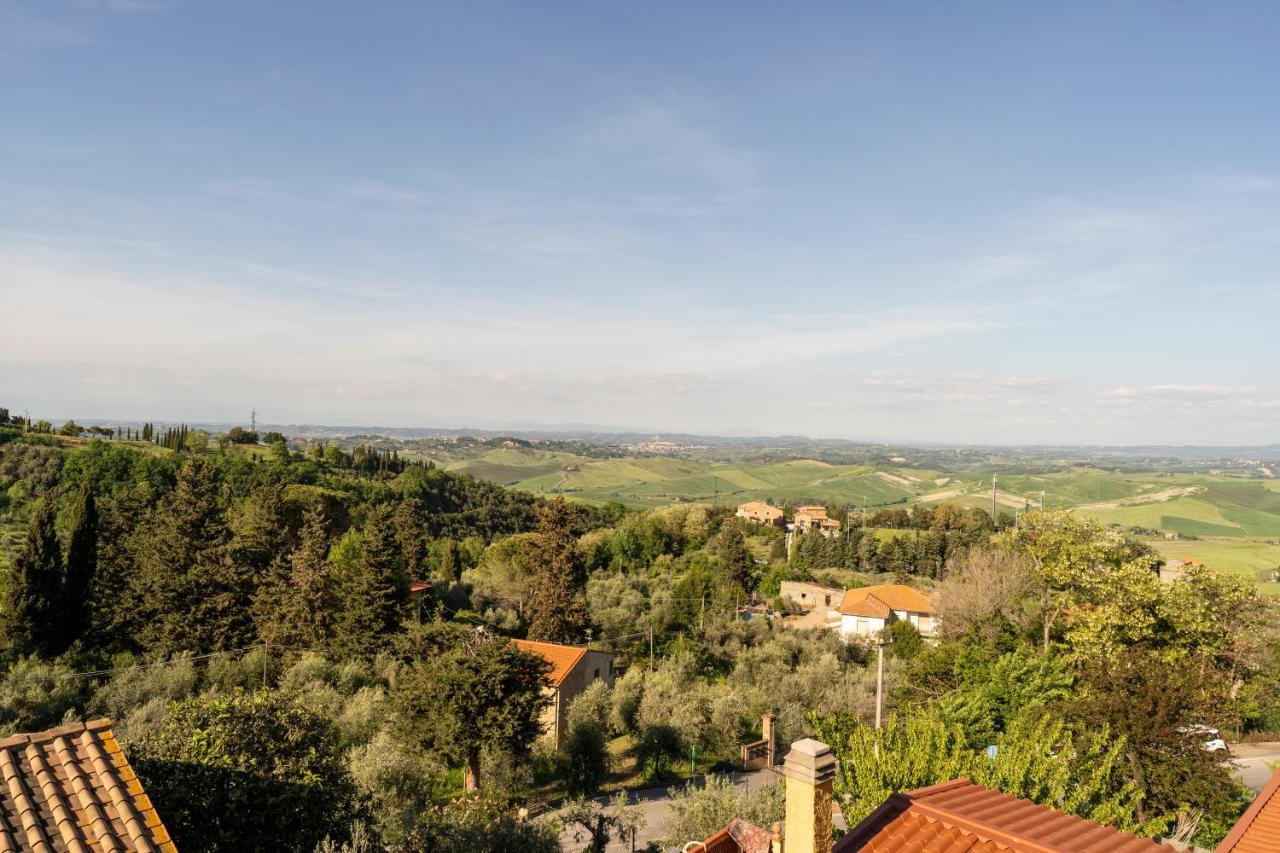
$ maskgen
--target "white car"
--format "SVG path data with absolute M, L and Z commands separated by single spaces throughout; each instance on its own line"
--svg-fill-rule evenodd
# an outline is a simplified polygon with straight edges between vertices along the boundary
M 1190 726 L 1180 727 L 1177 731 L 1181 734 L 1203 738 L 1201 745 L 1203 749 L 1211 753 L 1216 753 L 1222 751 L 1227 751 L 1227 745 L 1217 729 L 1200 724 Z

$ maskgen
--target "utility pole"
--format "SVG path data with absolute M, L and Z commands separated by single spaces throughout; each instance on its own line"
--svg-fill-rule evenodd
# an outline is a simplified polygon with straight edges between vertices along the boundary
M 993 472 L 992 501 L 992 521 L 998 525 L 997 502 L 997 475 Z
M 876 693 L 875 730 L 881 729 L 882 725 L 884 660 L 884 649 L 891 641 L 882 637 L 877 642 L 878 655 Z

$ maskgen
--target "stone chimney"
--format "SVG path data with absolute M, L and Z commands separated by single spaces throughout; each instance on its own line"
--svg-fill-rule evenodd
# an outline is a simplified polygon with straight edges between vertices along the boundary
M 837 762 L 829 746 L 811 738 L 794 742 L 782 765 L 785 778 L 785 826 L 784 847 L 785 853 L 831 853 L 833 782 L 836 772 Z
M 776 753 L 777 745 L 776 740 L 775 717 L 772 713 L 765 713 L 762 718 L 762 739 L 767 742 L 767 767 L 772 768 L 776 762 Z

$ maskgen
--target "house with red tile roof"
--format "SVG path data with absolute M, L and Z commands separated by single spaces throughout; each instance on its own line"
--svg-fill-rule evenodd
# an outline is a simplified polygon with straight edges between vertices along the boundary
M 1280 849 L 1280 774 L 1277 770 L 1235 825 L 1215 850 L 1215 853 L 1273 853 Z
M 511 641 L 520 651 L 543 658 L 551 665 L 546 692 L 552 701 L 542 716 L 543 738 L 558 749 L 564 747 L 567 739 L 567 713 L 572 701 L 596 681 L 602 680 L 611 687 L 614 679 L 613 655 L 608 652 L 575 646 L 519 639 Z
M 995 791 L 962 778 L 894 795 L 831 847 L 832 853 L 894 853 L 927 850 L 965 851 L 969 853 L 1044 853 L 1052 851 L 1086 851 L 1090 853 L 1174 853 L 1176 848 Z
M 1174 853 L 1174 847 L 995 791 L 962 778 L 890 796 L 879 808 L 835 842 L 831 841 L 836 760 L 828 746 L 810 738 L 793 743 L 781 769 L 785 780 L 785 821 L 766 830 L 737 819 L 704 840 L 693 840 L 683 849 L 719 853 L 921 853 Z M 1280 786 L 1280 772 L 1251 808 L 1215 853 L 1260 853 L 1280 850 L 1280 827 L 1271 821 L 1280 818 L 1280 797 L 1270 800 Z
M 936 631 L 936 610 L 930 598 L 918 590 L 904 584 L 885 584 L 847 590 L 828 624 L 846 640 L 855 636 L 872 637 L 894 622 L 905 621 L 913 625 L 925 636 L 932 636 Z
M 172 853 L 177 849 L 116 740 L 108 720 L 96 720 L 0 739 L 0 773 L 4 780 L 0 788 L 0 851 L 145 851 L 149 853 Z

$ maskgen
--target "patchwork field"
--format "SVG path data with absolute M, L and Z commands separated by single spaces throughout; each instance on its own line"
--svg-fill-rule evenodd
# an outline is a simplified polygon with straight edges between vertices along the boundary
M 753 500 L 796 503 L 817 502 L 868 508 L 949 502 L 991 509 L 991 473 L 966 469 L 954 472 L 908 467 L 835 464 L 809 459 L 725 462 L 662 456 L 599 458 L 528 448 L 478 448 L 458 453 L 436 451 L 430 455 L 442 467 L 542 495 L 562 494 L 571 499 L 594 504 L 616 501 L 635 508 L 679 501 L 735 503 Z M 1259 570 L 1280 566 L 1280 527 L 1280 481 L 1237 470 L 1223 473 L 1123 472 L 1080 466 L 1037 472 L 998 472 L 997 503 L 1002 514 L 1044 506 L 1067 508 L 1105 523 L 1200 538 L 1196 540 L 1155 538 L 1152 544 L 1167 556 L 1192 556 L 1212 566 L 1256 579 Z M 1280 595 L 1280 584 L 1268 583 L 1263 588 Z

